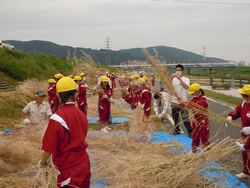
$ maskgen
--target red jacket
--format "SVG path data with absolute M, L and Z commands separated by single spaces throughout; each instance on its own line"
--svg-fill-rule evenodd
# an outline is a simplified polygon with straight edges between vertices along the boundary
M 79 99 L 78 100 L 85 103 L 86 105 L 87 102 L 86 93 L 87 89 L 86 91 L 86 85 L 83 81 L 78 87 L 78 95 Z
M 116 79 L 115 75 L 112 75 L 110 78 L 112 82 L 115 82 L 115 77 Z
M 87 134 L 88 128 L 88 124 L 86 116 L 77 108 L 73 102 L 69 103 L 66 103 L 61 109 L 51 116 L 49 123 L 43 138 L 42 145 L 42 150 L 52 153 L 53 163 L 57 166 L 59 171 L 65 169 L 66 169 L 81 163 L 88 157 L 86 150 L 88 145 L 85 141 Z
M 228 116 L 231 116 L 233 120 L 235 120 L 239 118 L 241 118 L 242 123 L 242 127 L 249 127 L 250 125 L 250 104 L 245 102 L 243 102 L 235 108 L 235 110 L 229 113 Z M 246 138 L 248 136 L 243 133 L 242 134 L 242 138 Z
M 208 105 L 207 103 L 206 96 L 202 94 L 198 95 L 197 97 L 193 97 L 189 103 L 188 102 L 188 106 L 192 106 L 193 108 L 193 113 L 195 114 L 194 117 L 196 119 L 203 118 L 207 118 L 208 116 L 206 115 L 197 113 L 197 111 L 195 109 L 196 104 L 195 106 L 194 103 L 199 105 L 200 106 L 204 108 L 202 109 L 206 114 L 208 113 L 207 109 Z
M 146 90 L 148 89 L 144 89 L 141 91 L 140 98 L 140 103 L 145 105 L 144 108 L 144 112 L 146 116 L 149 116 L 151 111 L 151 95 L 150 91 Z
M 55 87 L 49 86 L 48 89 L 49 102 L 51 105 L 51 102 L 55 100 L 56 96 L 56 92 L 57 94 Z

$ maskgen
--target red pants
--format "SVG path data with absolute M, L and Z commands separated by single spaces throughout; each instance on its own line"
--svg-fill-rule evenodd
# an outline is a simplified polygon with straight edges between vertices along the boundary
M 193 129 L 192 134 L 193 132 L 192 139 L 192 151 L 195 153 L 197 150 L 197 148 L 200 144 L 200 140 L 202 141 L 204 148 L 210 145 L 209 140 L 209 120 L 206 118 L 200 118 L 197 120 L 193 121 Z M 209 149 L 208 147 L 207 149 Z
M 61 174 L 58 177 L 57 184 L 59 188 L 67 187 L 71 188 L 75 187 L 84 188 L 89 188 L 90 186 L 90 177 L 91 179 L 90 164 L 89 157 L 87 157 L 83 162 L 77 165 L 70 168 L 66 169 L 60 171 Z
M 116 86 L 115 82 L 112 82 L 112 89 L 116 88 Z
M 110 117 L 110 103 L 108 102 L 101 102 L 101 101 L 100 99 L 99 110 L 100 122 L 103 123 L 108 122 Z
M 155 81 L 152 81 L 152 86 L 156 85 L 155 84 Z
M 79 100 L 78 102 L 77 100 L 78 107 L 87 117 L 86 111 L 86 107 L 87 103 Z

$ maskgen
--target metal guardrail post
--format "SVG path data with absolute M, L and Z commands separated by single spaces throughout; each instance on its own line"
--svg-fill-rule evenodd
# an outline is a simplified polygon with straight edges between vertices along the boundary
M 231 78 L 231 87 L 234 87 L 235 86 L 234 79 L 235 78 Z
M 197 78 L 197 83 L 200 84 L 200 78 Z
M 210 86 L 214 85 L 213 84 L 213 78 L 210 78 Z
M 240 78 L 239 83 L 240 87 L 242 87 L 242 80 Z
M 221 79 L 221 83 L 224 83 L 224 79 L 222 77 Z

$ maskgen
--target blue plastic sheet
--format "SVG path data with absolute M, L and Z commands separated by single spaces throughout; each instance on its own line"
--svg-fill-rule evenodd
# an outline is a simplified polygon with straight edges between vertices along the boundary
M 212 162 L 210 167 L 216 167 L 216 170 L 212 170 L 214 169 L 208 167 L 203 169 L 200 173 L 205 176 L 207 180 L 212 181 L 216 184 L 224 187 L 241 188 L 249 188 L 245 184 L 239 181 L 236 177 L 232 175 L 224 169 L 217 163 L 216 162 Z M 171 140 L 174 140 L 182 144 L 183 144 L 183 150 L 186 150 L 187 152 L 191 150 L 191 147 L 192 139 L 188 137 L 187 133 L 176 135 L 172 135 L 164 132 L 158 131 L 157 132 L 151 133 L 151 142 L 165 142 L 163 143 L 171 144 Z M 96 179 L 95 175 L 93 173 L 92 182 L 95 181 L 95 182 L 94 186 L 100 188 L 104 186 L 106 186 L 102 180 Z M 91 133 L 93 134 L 97 134 L 101 132 L 95 132 L 97 133 Z M 219 177 L 223 177 L 221 181 Z M 111 131 L 109 134 L 113 134 Z
M 14 133 L 19 131 L 20 130 L 16 130 L 12 131 L 9 129 L 7 129 L 2 132 L 7 133 Z
M 112 124 L 118 124 L 123 122 L 127 122 L 130 121 L 130 118 L 126 117 L 113 117 L 112 120 Z M 94 118 L 89 121 L 88 120 L 88 124 L 100 124 L 100 122 L 98 122 L 99 118 L 100 117 L 92 117 Z

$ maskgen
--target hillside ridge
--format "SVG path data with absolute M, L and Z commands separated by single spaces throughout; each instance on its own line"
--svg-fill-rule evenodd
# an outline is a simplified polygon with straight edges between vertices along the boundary
M 24 52 L 39 54 L 49 55 L 53 55 L 57 57 L 75 57 L 81 59 L 84 57 L 82 51 L 90 55 L 95 62 L 100 63 L 106 65 L 106 58 L 107 50 L 105 49 L 96 50 L 91 48 L 73 47 L 65 45 L 61 45 L 48 41 L 37 40 L 27 41 L 7 40 L 15 46 L 16 50 L 20 50 Z M 162 60 L 178 59 L 190 61 L 197 63 L 201 63 L 204 56 L 191 52 L 172 47 L 165 46 L 161 46 L 157 46 L 151 47 L 146 48 L 150 54 L 154 55 L 154 50 L 155 48 L 158 52 L 159 59 Z M 112 50 L 109 51 L 110 57 L 110 64 L 112 65 L 124 62 L 136 60 L 146 61 L 146 58 L 143 52 L 143 48 L 133 48 L 129 49 L 125 49 L 116 51 Z M 207 62 L 214 62 L 222 59 L 211 57 L 206 57 Z

